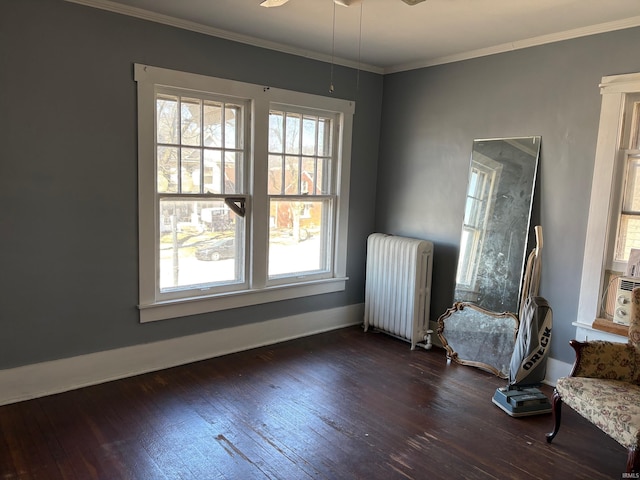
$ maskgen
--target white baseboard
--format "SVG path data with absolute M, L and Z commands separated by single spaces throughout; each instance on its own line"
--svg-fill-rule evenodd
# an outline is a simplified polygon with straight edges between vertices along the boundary
M 572 368 L 573 364 L 567 363 L 550 357 L 547 361 L 546 374 L 545 378 L 544 383 L 553 386 L 555 386 L 558 378 L 568 376 Z
M 0 371 L 0 405 L 26 400 L 171 367 L 319 333 L 363 323 L 363 303 L 297 315 L 161 341 L 13 368 Z

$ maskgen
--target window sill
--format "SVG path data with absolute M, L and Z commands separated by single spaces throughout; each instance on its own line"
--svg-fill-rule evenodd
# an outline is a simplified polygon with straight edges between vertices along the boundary
M 599 319 L 591 323 L 577 322 L 573 322 L 572 325 L 577 327 L 575 339 L 580 341 L 601 340 L 610 341 L 620 343 L 627 343 L 628 327 L 622 325 L 614 324 L 611 320 Z
M 598 330 L 626 337 L 628 337 L 629 326 L 614 323 L 613 321 L 600 318 L 596 318 L 592 325 L 593 330 Z
M 343 277 L 291 285 L 282 285 L 256 290 L 252 290 L 176 300 L 137 305 L 140 311 L 140 322 L 143 323 L 200 314 L 291 299 L 341 291 L 345 290 L 347 277 Z

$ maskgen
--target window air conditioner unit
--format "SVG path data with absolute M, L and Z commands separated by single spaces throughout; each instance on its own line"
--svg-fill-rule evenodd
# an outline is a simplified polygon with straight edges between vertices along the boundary
M 631 302 L 631 292 L 636 287 L 640 287 L 640 278 L 636 277 L 620 277 L 618 285 L 615 303 L 615 309 L 613 318 L 613 322 L 619 324 L 628 326 L 630 324 Z

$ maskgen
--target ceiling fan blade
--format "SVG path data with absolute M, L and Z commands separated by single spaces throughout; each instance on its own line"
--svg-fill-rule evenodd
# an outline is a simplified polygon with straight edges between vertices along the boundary
M 283 5 L 289 1 L 287 0 L 264 0 L 260 5 L 260 6 L 269 8 L 272 7 L 278 7 Z
M 361 2 L 363 0 L 334 0 L 334 2 L 335 4 L 343 6 L 348 7 L 352 5 L 355 5 Z
M 401 0 L 405 3 L 411 6 L 413 6 L 426 0 Z

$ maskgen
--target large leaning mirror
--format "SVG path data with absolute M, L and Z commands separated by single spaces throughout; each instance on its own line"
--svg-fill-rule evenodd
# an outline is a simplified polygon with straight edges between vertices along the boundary
M 502 364 L 505 356 L 511 356 L 515 340 L 510 318 L 505 325 L 504 318 L 494 315 L 503 312 L 518 312 L 520 292 L 527 253 L 527 243 L 541 140 L 540 136 L 474 140 L 471 158 L 454 295 L 454 306 L 440 318 L 444 321 L 441 340 L 447 347 L 449 356 L 462 363 L 470 364 L 479 363 L 490 371 L 505 373 Z M 476 305 L 478 309 L 455 309 L 457 303 Z M 502 328 L 496 329 L 497 320 L 503 323 Z M 494 340 L 486 340 L 496 334 L 501 337 Z
M 471 160 L 454 295 L 454 300 L 473 303 L 487 310 L 497 312 L 517 312 L 522 277 L 526 256 L 527 242 L 540 143 L 540 137 L 474 140 Z

